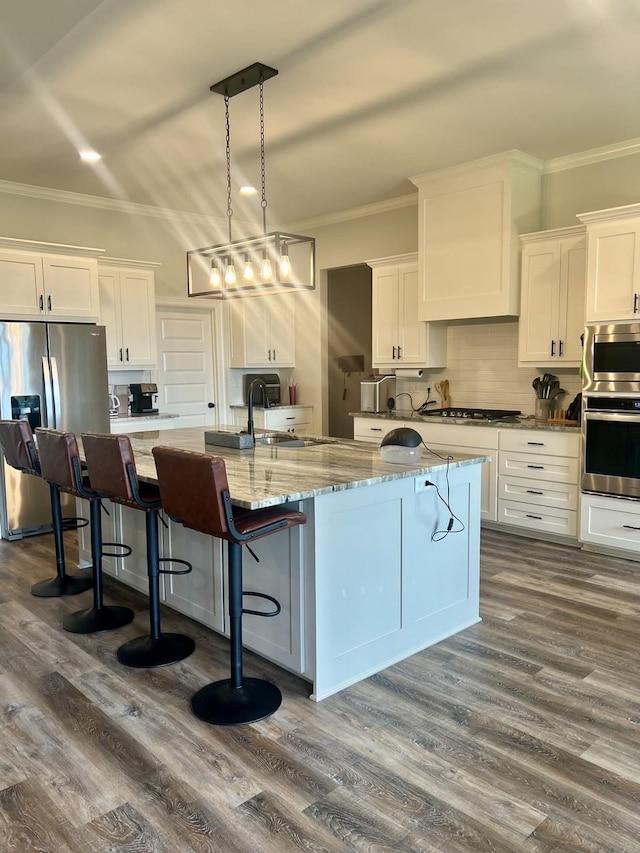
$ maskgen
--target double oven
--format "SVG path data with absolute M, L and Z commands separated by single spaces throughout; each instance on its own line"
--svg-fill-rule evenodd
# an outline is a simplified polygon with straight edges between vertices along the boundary
M 584 369 L 582 403 L 582 455 L 583 461 L 582 492 L 636 498 L 640 499 L 640 323 L 615 323 L 615 324 L 587 326 L 585 332 Z

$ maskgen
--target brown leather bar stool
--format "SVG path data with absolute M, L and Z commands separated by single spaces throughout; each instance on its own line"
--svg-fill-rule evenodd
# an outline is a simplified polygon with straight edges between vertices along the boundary
M 73 433 L 47 429 L 36 429 L 42 477 L 62 491 L 87 500 L 90 506 L 90 525 L 93 580 L 93 606 L 70 614 L 63 619 L 63 628 L 69 632 L 83 634 L 116 629 L 130 623 L 134 617 L 134 611 L 126 607 L 103 604 L 102 556 L 129 556 L 131 548 L 120 543 L 104 543 L 102 539 L 102 498 L 107 497 L 92 489 L 88 475 L 83 475 L 76 437 Z M 120 549 L 118 553 L 104 552 L 103 545 Z
M 198 453 L 165 447 L 153 447 L 153 451 L 163 506 L 168 515 L 188 528 L 226 540 L 228 544 L 228 567 L 230 634 L 230 678 L 208 684 L 191 698 L 194 715 L 207 722 L 220 725 L 239 725 L 258 721 L 272 715 L 281 704 L 282 696 L 277 686 L 263 679 L 243 678 L 242 659 L 242 614 L 247 613 L 262 616 L 276 616 L 280 611 L 280 604 L 272 597 L 261 593 L 244 592 L 242 588 L 242 545 L 277 532 L 307 522 L 304 513 L 277 506 L 254 510 L 232 509 L 224 459 L 209 454 Z M 251 596 L 270 600 L 277 608 L 269 613 L 243 608 L 243 596 Z
M 56 597 L 79 594 L 91 588 L 93 581 L 90 576 L 70 575 L 66 573 L 63 536 L 65 525 L 62 515 L 59 486 L 49 483 L 57 574 L 54 578 L 38 582 L 31 587 L 31 594 L 38 597 Z M 27 420 L 0 420 L 0 444 L 6 460 L 10 466 L 26 474 L 41 477 L 41 466 L 31 426 Z M 73 519 L 73 530 L 77 527 L 77 519 Z
M 186 561 L 175 558 L 168 560 L 159 558 L 158 517 L 162 507 L 158 487 L 138 480 L 132 447 L 129 438 L 123 435 L 83 434 L 82 439 L 87 467 L 93 488 L 105 495 L 113 502 L 145 513 L 147 560 L 149 588 L 150 633 L 127 642 L 118 649 L 117 656 L 120 662 L 128 666 L 142 668 L 163 666 L 183 660 L 195 650 L 195 643 L 192 638 L 181 634 L 161 632 L 159 574 L 185 574 L 191 571 L 191 565 Z M 174 570 L 160 569 L 161 562 L 175 562 L 188 567 L 184 570 Z

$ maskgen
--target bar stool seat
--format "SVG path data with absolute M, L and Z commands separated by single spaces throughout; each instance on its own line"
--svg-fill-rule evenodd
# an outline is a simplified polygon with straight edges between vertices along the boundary
M 62 516 L 59 487 L 55 484 L 49 484 L 55 550 L 57 575 L 53 578 L 38 582 L 31 587 L 31 594 L 37 597 L 58 597 L 79 594 L 91 588 L 93 583 L 91 576 L 71 575 L 66 572 L 64 551 L 63 532 L 65 528 L 65 521 Z M 25 420 L 0 420 L 0 445 L 8 464 L 20 472 L 41 478 L 41 467 L 31 425 Z M 74 530 L 78 520 L 72 519 Z
M 92 489 L 88 475 L 83 475 L 76 437 L 73 433 L 47 429 L 36 429 L 42 475 L 45 480 L 58 486 L 62 491 L 87 500 L 90 506 L 90 521 L 93 580 L 93 606 L 70 614 L 63 619 L 63 628 L 69 632 L 83 634 L 116 629 L 130 623 L 134 617 L 134 611 L 127 607 L 103 604 L 102 556 L 127 556 L 131 554 L 131 547 L 118 543 L 104 543 L 102 537 L 102 499 L 106 496 Z M 121 549 L 118 553 L 104 551 L 104 546 Z
M 83 434 L 82 439 L 89 476 L 93 488 L 105 495 L 113 502 L 145 513 L 145 521 L 149 594 L 150 633 L 126 642 L 117 651 L 118 660 L 125 665 L 138 668 L 158 667 L 181 661 L 190 655 L 195 649 L 195 642 L 188 636 L 175 633 L 162 633 L 161 628 L 159 574 L 185 574 L 191 571 L 191 565 L 186 561 L 173 558 L 171 560 L 159 557 L 158 519 L 162 504 L 157 486 L 138 481 L 133 451 L 129 438 L 124 435 L 94 434 Z M 160 563 L 175 562 L 186 567 L 182 570 L 160 569 Z
M 301 512 L 278 506 L 255 510 L 233 509 L 230 496 L 224 460 L 210 454 L 187 451 L 166 447 L 153 447 L 153 452 L 162 502 L 166 513 L 186 527 L 227 541 L 230 632 L 230 678 L 211 683 L 197 692 L 192 699 L 192 710 L 199 719 L 213 724 L 233 726 L 255 722 L 273 714 L 281 704 L 282 696 L 277 686 L 264 679 L 243 678 L 242 653 L 242 615 L 246 613 L 269 617 L 278 616 L 281 607 L 272 596 L 242 590 L 242 545 L 306 522 L 306 516 Z M 268 613 L 243 608 L 243 595 L 266 599 L 277 606 Z

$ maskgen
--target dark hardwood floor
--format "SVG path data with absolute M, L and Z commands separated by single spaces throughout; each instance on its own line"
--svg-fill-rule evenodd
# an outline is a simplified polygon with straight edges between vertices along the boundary
M 282 687 L 284 702 L 274 717 L 254 725 L 228 729 L 201 724 L 190 712 L 189 696 L 205 683 L 227 675 L 228 643 L 223 638 L 165 609 L 164 629 L 188 632 L 198 642 L 195 654 L 185 662 L 158 670 L 129 670 L 118 663 L 113 652 L 124 639 L 146 631 L 145 598 L 109 580 L 106 600 L 134 606 L 136 622 L 118 631 L 89 636 L 69 635 L 60 628 L 62 616 L 90 603 L 90 593 L 65 599 L 37 599 L 28 594 L 31 583 L 53 574 L 52 544 L 48 536 L 0 545 L 0 851 L 41 851 L 48 853 L 123 851 L 258 853 L 273 851 L 421 851 L 425 853 L 561 851 L 640 852 L 640 563 L 600 556 L 567 547 L 485 530 L 482 547 L 482 623 L 316 705 L 305 683 L 247 653 L 246 674 L 266 674 Z M 68 563 L 74 565 L 73 534 L 67 534 Z

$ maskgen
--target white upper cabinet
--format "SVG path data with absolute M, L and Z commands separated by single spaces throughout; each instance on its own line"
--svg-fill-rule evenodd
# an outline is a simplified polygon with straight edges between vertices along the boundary
M 275 294 L 274 295 L 251 297 L 229 300 L 229 321 L 230 367 L 263 367 L 274 368 L 295 366 L 295 294 Z
M 586 230 L 584 226 L 528 234 L 522 237 L 522 284 L 519 329 L 519 364 L 541 367 L 579 367 L 582 356 L 581 336 L 584 332 L 586 272 Z
M 629 320 L 640 318 L 640 204 L 577 215 L 579 219 L 587 225 L 587 264 L 586 323 L 592 323 Z
M 429 324 L 418 319 L 419 284 L 418 279 L 418 260 L 415 254 L 378 259 L 367 261 L 372 270 L 372 365 L 377 368 L 426 367 L 438 368 L 446 366 L 446 326 Z
M 4 238 L 0 238 L 0 278 L 2 285 L 0 292 L 0 315 L 7 319 L 69 321 L 97 321 L 99 314 L 99 296 L 97 266 L 97 257 L 103 250 Z
M 518 315 L 520 307 L 519 234 L 538 229 L 540 225 L 540 202 L 542 162 L 517 151 L 512 151 L 411 178 L 419 192 L 419 290 L 418 317 L 425 322 Z
M 111 258 L 106 258 L 99 264 L 100 321 L 106 328 L 108 369 L 130 369 L 156 365 L 155 292 L 155 281 L 154 270 L 159 264 Z

